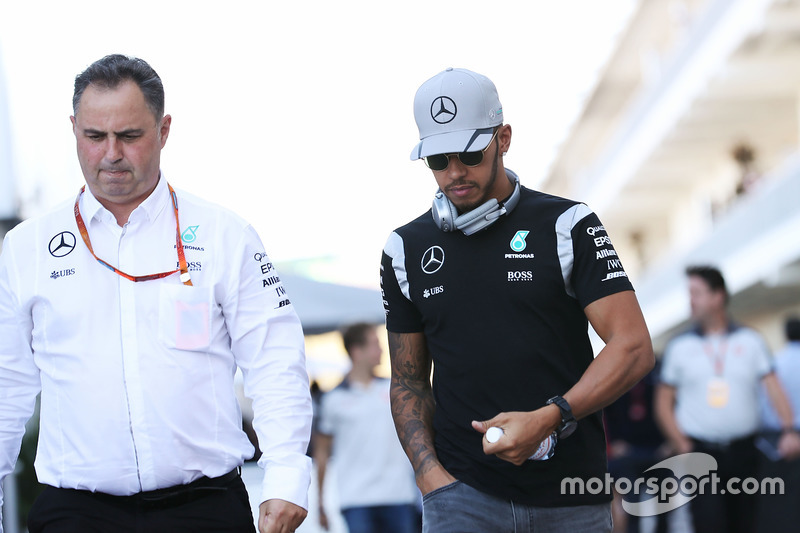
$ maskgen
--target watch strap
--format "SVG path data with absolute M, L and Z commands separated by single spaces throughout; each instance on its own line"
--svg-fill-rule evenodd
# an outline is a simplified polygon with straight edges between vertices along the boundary
M 555 396 L 547 400 L 546 405 L 554 404 L 559 408 L 561 416 L 561 422 L 556 432 L 559 438 L 565 438 L 571 435 L 574 431 L 576 429 L 577 423 L 569 403 L 561 396 Z

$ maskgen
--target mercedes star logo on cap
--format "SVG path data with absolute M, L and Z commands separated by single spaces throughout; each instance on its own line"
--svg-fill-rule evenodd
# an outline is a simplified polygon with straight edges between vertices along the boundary
M 428 274 L 432 274 L 438 271 L 443 266 L 444 258 L 444 252 L 442 248 L 438 246 L 432 246 L 424 253 L 421 262 L 422 271 Z
M 434 121 L 440 124 L 445 124 L 451 122 L 456 117 L 457 111 L 457 107 L 454 101 L 450 98 L 446 96 L 439 96 L 431 103 L 431 116 Z
M 76 243 L 76 239 L 73 233 L 67 231 L 63 231 L 53 237 L 49 243 L 48 249 L 51 255 L 58 258 L 66 256 L 74 250 Z

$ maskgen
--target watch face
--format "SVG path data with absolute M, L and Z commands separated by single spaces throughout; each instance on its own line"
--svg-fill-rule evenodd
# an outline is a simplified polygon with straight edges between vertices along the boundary
M 574 432 L 577 427 L 577 424 L 575 420 L 570 420 L 570 421 L 563 423 L 559 430 L 559 437 L 563 439 L 568 437 Z

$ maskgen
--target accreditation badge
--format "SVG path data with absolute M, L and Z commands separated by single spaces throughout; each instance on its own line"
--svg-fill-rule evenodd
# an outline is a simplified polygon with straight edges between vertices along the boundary
M 714 377 L 708 381 L 707 396 L 707 401 L 709 406 L 713 408 L 723 408 L 728 404 L 730 396 L 730 388 L 728 383 L 724 378 L 718 377 Z

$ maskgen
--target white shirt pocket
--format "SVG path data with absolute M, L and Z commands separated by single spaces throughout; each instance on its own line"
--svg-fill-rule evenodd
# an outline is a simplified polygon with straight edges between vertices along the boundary
M 162 284 L 160 288 L 159 301 L 159 338 L 167 347 L 182 350 L 202 350 L 209 347 L 210 342 L 212 293 L 211 288 L 169 284 Z

